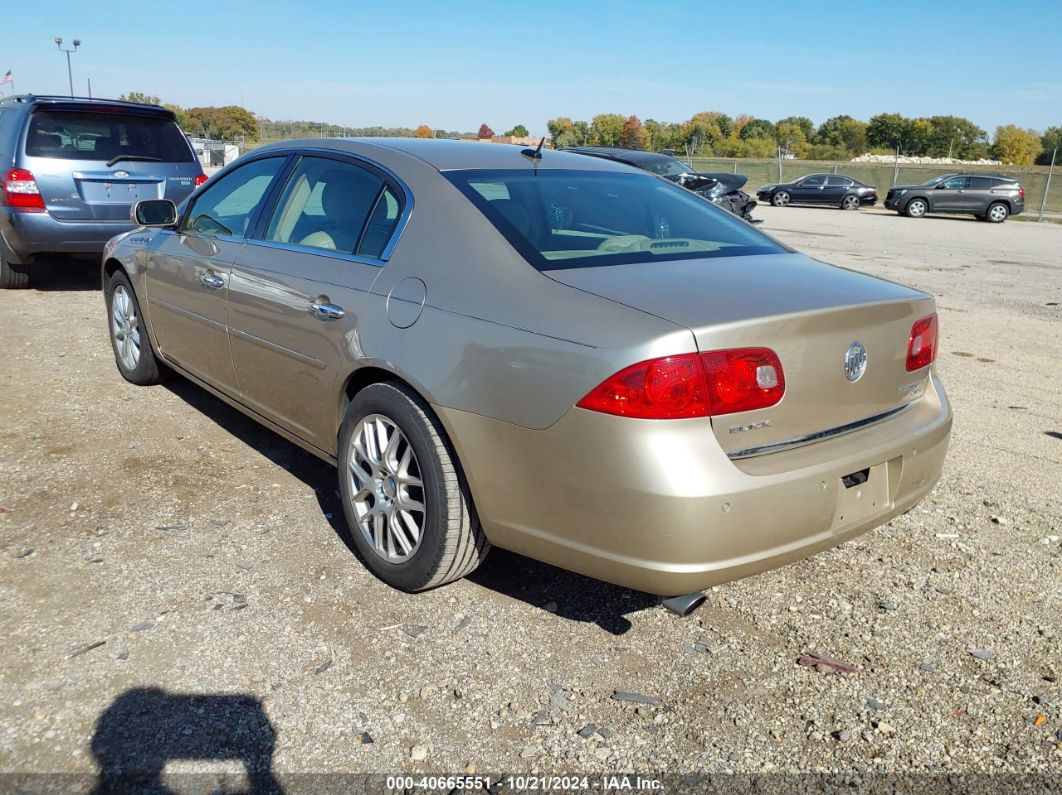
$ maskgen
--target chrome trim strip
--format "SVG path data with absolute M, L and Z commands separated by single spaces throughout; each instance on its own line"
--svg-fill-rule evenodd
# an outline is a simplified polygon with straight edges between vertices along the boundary
M 224 331 L 228 331 L 227 326 L 223 323 L 204 316 L 155 297 L 149 297 L 149 302 L 167 309 L 175 313 L 200 321 Z
M 912 403 L 908 403 L 873 416 L 829 429 L 759 446 L 728 452 L 727 457 L 732 460 L 747 458 L 786 450 L 853 432 L 889 418 L 909 408 Z
M 230 328 L 230 334 L 270 350 L 284 354 L 299 361 L 310 365 L 318 369 L 326 369 L 326 363 L 315 357 L 297 351 L 248 333 L 234 328 Z
M 248 239 L 244 242 L 249 246 L 255 246 L 311 255 L 334 260 L 342 260 L 371 266 L 382 269 L 386 264 L 385 260 L 356 255 L 329 249 L 323 249 L 276 241 L 257 239 Z M 253 268 L 261 270 L 267 270 L 255 264 Z M 247 267 L 242 264 L 235 267 Z

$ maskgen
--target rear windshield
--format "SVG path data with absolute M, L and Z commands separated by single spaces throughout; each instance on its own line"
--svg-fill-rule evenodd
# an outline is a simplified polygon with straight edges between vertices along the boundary
M 538 169 L 494 171 L 449 171 L 444 175 L 471 200 L 522 255 L 538 270 L 546 270 L 680 259 L 695 259 L 781 253 L 784 249 L 742 221 L 683 188 L 648 174 Z
M 31 118 L 26 144 L 27 156 L 89 161 L 110 161 L 117 157 L 130 157 L 168 162 L 189 162 L 193 160 L 191 148 L 177 124 L 170 119 L 111 113 L 55 111 L 39 110 Z

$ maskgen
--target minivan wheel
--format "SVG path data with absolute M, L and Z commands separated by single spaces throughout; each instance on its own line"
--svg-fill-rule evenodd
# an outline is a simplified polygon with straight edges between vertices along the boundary
M 413 592 L 433 588 L 466 576 L 482 562 L 491 547 L 478 522 L 467 484 L 443 429 L 429 408 L 413 391 L 399 383 L 378 383 L 362 389 L 347 407 L 339 436 L 338 474 L 344 514 L 355 544 L 366 566 L 385 583 L 401 590 Z
M 24 289 L 28 288 L 30 282 L 28 265 L 15 265 L 9 263 L 0 256 L 0 289 Z
M 785 191 L 778 191 L 772 196 L 771 201 L 772 205 L 779 207 L 784 207 L 789 205 L 791 201 L 791 197 L 789 193 Z
M 1006 220 L 1009 215 L 1009 209 L 1005 203 L 996 202 L 990 205 L 987 210 L 986 217 L 989 222 L 994 223 L 1000 223 Z
M 159 363 L 151 345 L 149 337 L 143 325 L 141 312 L 135 293 L 127 276 L 123 271 L 116 271 L 108 280 L 105 296 L 108 315 L 109 334 L 119 372 L 129 382 L 144 386 L 160 383 L 168 373 L 167 368 Z
M 926 213 L 928 208 L 924 199 L 914 199 L 907 203 L 905 211 L 907 216 L 915 218 L 923 217 Z
M 841 204 L 841 209 L 848 211 L 858 210 L 861 205 L 861 201 L 858 196 L 852 195 L 848 195 L 843 198 Z

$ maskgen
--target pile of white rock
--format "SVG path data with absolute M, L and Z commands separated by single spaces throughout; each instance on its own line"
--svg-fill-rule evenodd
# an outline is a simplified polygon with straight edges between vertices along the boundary
M 919 156 L 899 156 L 884 154 L 868 154 L 853 158 L 851 162 L 885 163 L 920 164 L 959 165 L 1001 165 L 1001 161 L 989 159 L 965 160 L 955 158 Z

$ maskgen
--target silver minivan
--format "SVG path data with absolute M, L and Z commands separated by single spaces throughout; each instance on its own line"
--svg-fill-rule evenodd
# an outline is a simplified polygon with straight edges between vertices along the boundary
M 0 100 L 0 288 L 27 288 L 33 262 L 39 255 L 54 253 L 100 255 L 109 238 L 132 228 L 129 208 L 142 199 L 169 199 L 178 204 L 206 179 L 190 144 L 171 111 L 163 107 L 110 100 L 24 95 Z

